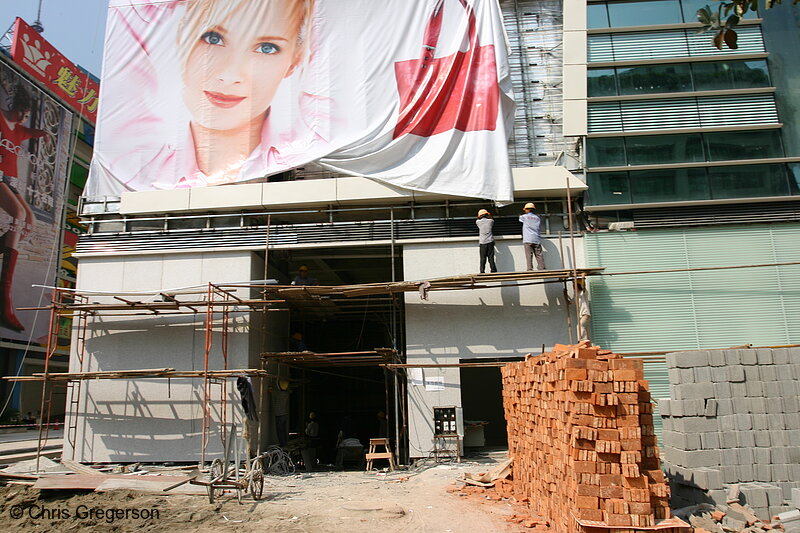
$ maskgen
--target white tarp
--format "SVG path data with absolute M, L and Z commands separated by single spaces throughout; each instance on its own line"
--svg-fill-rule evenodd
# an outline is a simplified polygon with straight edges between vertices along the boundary
M 110 0 L 95 150 L 85 196 L 116 196 L 125 191 L 168 189 L 250 182 L 312 162 L 349 174 L 374 178 L 400 187 L 437 193 L 486 198 L 504 203 L 512 200 L 512 185 L 506 145 L 514 110 L 507 60 L 508 51 L 498 0 Z

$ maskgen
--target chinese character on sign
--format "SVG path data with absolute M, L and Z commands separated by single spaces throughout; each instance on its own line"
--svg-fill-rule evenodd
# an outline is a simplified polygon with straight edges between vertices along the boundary
M 54 81 L 54 83 L 70 96 L 75 97 L 79 88 L 80 80 L 78 76 L 74 74 L 70 68 L 63 65 L 58 71 L 57 77 Z
M 89 89 L 87 93 L 78 101 L 78 103 L 86 105 L 86 110 L 91 113 L 93 113 L 96 111 L 98 103 L 97 97 L 97 93 L 95 89 Z

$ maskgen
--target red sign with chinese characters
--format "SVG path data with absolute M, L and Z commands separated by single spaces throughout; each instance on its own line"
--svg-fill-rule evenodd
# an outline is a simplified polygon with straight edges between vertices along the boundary
M 16 18 L 11 53 L 15 62 L 35 78 L 42 82 L 60 98 L 92 124 L 96 122 L 99 89 L 99 85 L 64 56 L 35 30 L 20 18 Z

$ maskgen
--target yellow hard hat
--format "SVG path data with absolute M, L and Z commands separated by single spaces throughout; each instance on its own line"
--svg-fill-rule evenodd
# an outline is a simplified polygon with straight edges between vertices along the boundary
M 525 204 L 524 209 L 535 209 L 535 204 L 531 202 L 529 202 Z
M 288 389 L 289 385 L 289 381 L 285 379 L 281 379 L 278 383 L 280 389 L 285 391 L 286 390 Z
M 477 217 L 480 218 L 481 216 L 485 216 L 490 214 L 488 210 L 484 209 L 479 209 Z

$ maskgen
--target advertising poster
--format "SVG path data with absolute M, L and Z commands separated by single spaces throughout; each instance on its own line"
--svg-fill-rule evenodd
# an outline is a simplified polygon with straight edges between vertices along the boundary
M 21 19 L 17 18 L 14 25 L 11 53 L 15 61 L 32 76 L 45 85 L 72 108 L 92 124 L 96 122 L 99 93 L 99 85 L 54 47 L 38 32 Z
M 0 61 L 0 338 L 45 343 L 47 338 L 49 316 L 48 312 L 20 311 L 15 308 L 48 305 L 52 292 L 31 286 L 35 284 L 52 286 L 55 280 L 60 252 L 58 245 L 62 231 L 61 218 L 62 199 L 67 170 L 72 113 L 30 83 L 4 61 Z
M 166 190 L 251 182 L 312 162 L 349 175 L 369 177 L 412 190 L 511 201 L 512 182 L 507 155 L 507 140 L 513 113 L 507 42 L 498 0 L 110 0 L 95 149 L 85 196 L 117 196 L 126 191 Z

